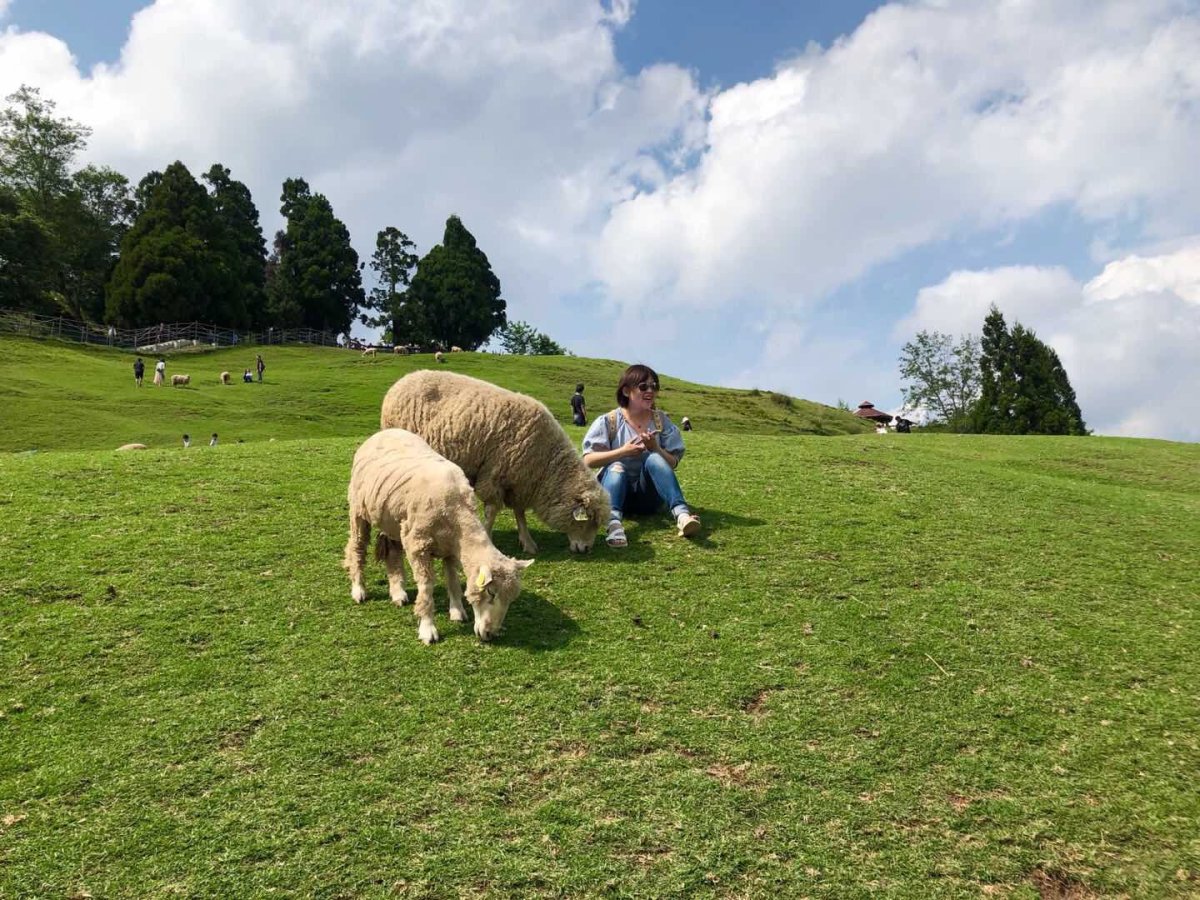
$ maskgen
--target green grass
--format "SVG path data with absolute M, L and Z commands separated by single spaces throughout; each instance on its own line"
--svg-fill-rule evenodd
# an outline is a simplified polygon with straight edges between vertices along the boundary
M 379 404 L 388 387 L 408 371 L 439 366 L 431 355 L 362 357 L 358 352 L 312 347 L 268 347 L 263 352 L 267 365 L 264 384 L 241 384 L 241 372 L 253 365 L 256 348 L 167 355 L 168 375 L 191 374 L 190 386 L 155 388 L 151 383 L 154 356 L 148 356 L 146 385 L 136 390 L 132 374 L 133 354 L 101 348 L 2 337 L 0 341 L 0 401 L 5 427 L 0 430 L 0 451 L 112 448 L 135 441 L 154 447 L 176 447 L 185 431 L 196 441 L 216 431 L 224 442 L 343 436 L 360 438 L 378 427 Z M 799 399 L 783 406 L 776 395 L 717 388 L 681 381 L 664 375 L 661 404 L 677 419 L 687 414 L 699 429 L 762 434 L 862 434 L 870 427 L 845 411 Z M 569 399 L 577 382 L 584 382 L 592 416 L 615 406 L 614 391 L 624 363 L 568 357 L 521 357 L 466 353 L 447 355 L 446 368 L 527 393 L 546 403 L 565 424 L 570 418 Z M 229 370 L 235 383 L 225 386 L 218 384 L 219 372 Z
M 345 532 L 343 492 L 356 442 L 371 428 L 370 391 L 380 394 L 400 366 L 331 379 L 322 417 L 289 431 L 286 412 L 263 405 L 281 440 L 117 455 L 108 449 L 0 455 L 0 897 L 1194 897 L 1200 891 L 1200 447 L 1143 440 L 870 435 L 828 438 L 701 429 L 679 473 L 706 535 L 695 543 L 678 540 L 665 520 L 637 519 L 626 552 L 565 553 L 565 538 L 533 529 L 542 548 L 500 641 L 481 646 L 466 627 L 450 623 L 438 589 L 438 624 L 445 640 L 421 646 L 410 609 L 395 609 L 380 566 L 371 564 L 371 601 L 355 606 L 339 565 Z M 84 402 L 57 399 L 56 417 L 71 438 L 89 445 L 83 423 L 157 429 L 169 390 L 138 397 L 122 382 Z M 506 363 L 510 382 L 552 401 L 574 384 L 568 370 Z M 365 432 L 284 441 L 300 432 L 351 427 L 335 422 L 339 401 Z M 512 516 L 502 515 L 494 539 L 503 551 L 520 556 Z M 592 386 L 619 365 L 570 359 Z M 221 388 L 192 392 L 216 404 Z

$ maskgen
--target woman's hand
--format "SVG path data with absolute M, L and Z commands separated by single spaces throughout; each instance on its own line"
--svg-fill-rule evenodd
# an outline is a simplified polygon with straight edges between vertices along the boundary
M 654 431 L 639 432 L 639 437 L 645 449 L 653 453 L 659 451 L 659 446 L 657 438 L 658 432 Z
M 639 435 L 631 439 L 622 448 L 622 457 L 630 457 L 639 456 L 647 449 L 645 445 L 643 435 Z

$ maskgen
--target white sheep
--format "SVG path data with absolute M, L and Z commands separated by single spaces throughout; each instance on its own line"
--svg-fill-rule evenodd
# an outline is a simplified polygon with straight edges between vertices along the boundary
M 496 549 L 476 515 L 476 499 L 462 470 L 438 454 L 418 436 L 400 428 L 379 431 L 360 446 L 354 457 L 348 492 L 350 529 L 343 562 L 351 581 L 351 595 L 356 603 L 367 598 L 362 575 L 372 527 L 377 528 L 376 558 L 386 563 L 391 601 L 399 605 L 407 603 L 401 552 L 408 558 L 418 588 L 414 612 L 419 621 L 418 636 L 427 645 L 440 639 L 433 620 L 434 608 L 435 560 L 442 558 L 452 621 L 466 621 L 458 572 L 460 563 L 467 578 L 466 596 L 474 611 L 474 631 L 480 640 L 488 640 L 499 632 L 510 604 L 519 593 L 521 572 L 533 562 L 511 559 Z
M 141 443 L 128 443 L 118 447 L 116 451 L 123 451 L 144 450 L 148 449 L 146 444 Z
M 453 346 L 450 348 L 450 352 L 455 353 L 463 352 L 462 348 L 458 346 Z
M 445 363 L 445 356 L 441 350 L 435 352 L 434 356 L 436 361 L 439 363 Z
M 219 376 L 220 383 L 223 385 L 227 385 L 230 384 L 230 371 L 222 371 Z
M 363 350 L 362 355 L 364 357 L 375 357 L 377 354 L 377 349 L 374 347 L 368 347 Z
M 190 375 L 182 374 L 183 375 L 178 374 L 172 375 L 171 380 L 173 386 L 188 385 L 190 382 Z
M 525 510 L 531 508 L 548 527 L 567 534 L 572 551 L 585 552 L 591 548 L 598 530 L 607 522 L 611 511 L 607 494 L 577 454 L 573 444 L 546 406 L 534 399 L 467 376 L 442 371 L 420 370 L 398 380 L 386 394 L 381 411 L 381 428 L 400 427 L 420 434 L 433 448 L 461 467 L 485 506 L 485 525 L 489 535 L 500 509 L 507 504 L 514 510 L 521 545 L 528 554 L 538 550 L 526 524 Z

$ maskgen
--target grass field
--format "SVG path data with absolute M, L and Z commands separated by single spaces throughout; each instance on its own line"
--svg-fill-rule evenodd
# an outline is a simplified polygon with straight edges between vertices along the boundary
M 0 454 L 0 897 L 592 897 L 1188 897 L 1200 895 L 1200 669 L 1196 662 L 1200 601 L 1200 446 L 1138 440 L 788 434 L 810 407 L 665 380 L 664 407 L 720 424 L 691 434 L 680 476 L 707 529 L 698 542 L 678 540 L 664 518 L 635 521 L 628 550 L 570 557 L 564 538 L 531 525 L 542 548 L 498 642 L 481 646 L 466 625 L 451 625 L 438 590 L 439 645 L 422 647 L 411 612 L 388 604 L 382 568 L 370 567 L 371 601 L 354 606 L 341 568 L 348 463 L 386 387 L 410 361 L 362 362 L 327 351 L 272 351 L 265 385 L 133 391 L 126 356 L 3 341 L 3 446 L 42 452 Z M 576 378 L 587 380 L 595 414 L 620 364 L 585 360 L 528 361 L 466 356 L 452 362 L 563 406 Z M 178 449 L 182 421 L 195 434 L 221 430 L 223 446 Z M 502 516 L 494 538 L 504 552 L 520 555 L 511 514 Z M 161 449 L 123 455 L 104 448 L 140 438 Z M 216 357 L 172 362 L 168 371 L 205 371 Z M 289 383 L 320 394 L 309 414 Z M 229 406 L 195 426 L 200 402 Z

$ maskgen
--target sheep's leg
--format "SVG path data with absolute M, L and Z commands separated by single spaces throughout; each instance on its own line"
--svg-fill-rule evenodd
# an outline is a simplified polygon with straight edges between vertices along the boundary
M 518 530 L 518 534 L 522 548 L 529 554 L 534 554 L 538 551 L 538 546 L 532 537 L 527 527 L 524 509 L 514 508 L 514 516 L 516 520 Z
M 389 586 L 389 597 L 394 604 L 402 606 L 408 603 L 408 598 L 405 587 L 402 546 L 399 542 L 381 535 L 379 549 L 386 568 Z
M 436 575 L 433 558 L 426 553 L 411 556 L 409 560 L 418 588 L 414 612 L 419 621 L 418 634 L 421 641 L 427 645 L 439 641 L 439 635 L 434 623 L 434 601 L 433 594 L 436 581 Z
M 363 570 L 365 566 L 367 550 L 370 542 L 371 526 L 369 520 L 356 517 L 352 514 L 350 518 L 350 530 L 343 563 L 349 574 L 351 583 L 351 594 L 354 602 L 361 603 L 366 597 L 366 591 L 363 581 Z
M 466 616 L 462 601 L 462 587 L 458 572 L 459 566 L 459 560 L 452 557 L 444 560 L 443 563 L 449 600 L 449 616 L 452 621 L 459 622 L 466 622 Z
M 502 503 L 496 502 L 485 502 L 485 507 L 484 524 L 485 530 L 490 537 L 496 519 L 502 507 Z

